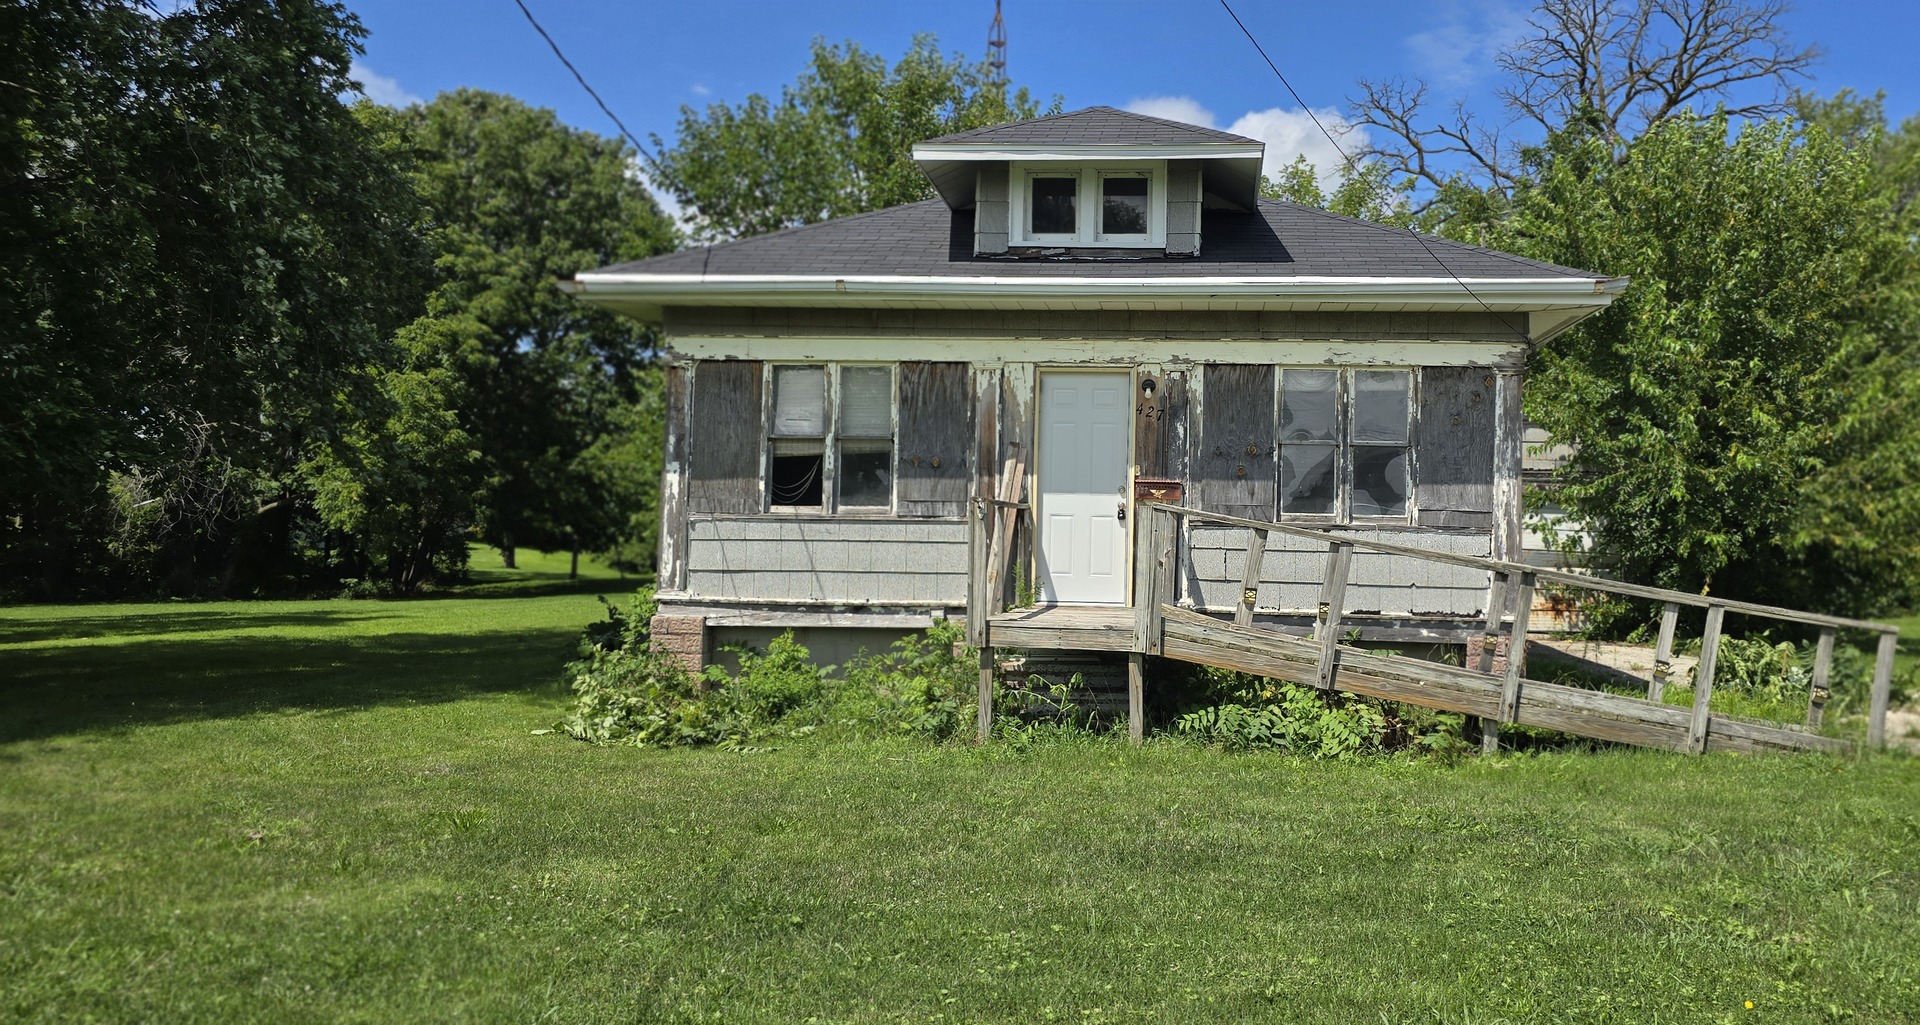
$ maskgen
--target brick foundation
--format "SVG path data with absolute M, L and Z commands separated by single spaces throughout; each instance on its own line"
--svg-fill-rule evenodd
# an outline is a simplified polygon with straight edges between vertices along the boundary
M 650 630 L 653 643 L 656 648 L 674 657 L 696 676 L 704 669 L 707 659 L 707 631 L 705 617 L 697 615 L 678 615 L 662 613 L 654 616 L 650 622 Z
M 1468 638 L 1466 646 L 1464 668 L 1477 671 L 1484 648 L 1484 636 L 1477 634 Z M 1510 639 L 1508 635 L 1503 634 L 1498 637 L 1493 661 L 1492 674 L 1498 676 L 1504 676 L 1507 668 Z

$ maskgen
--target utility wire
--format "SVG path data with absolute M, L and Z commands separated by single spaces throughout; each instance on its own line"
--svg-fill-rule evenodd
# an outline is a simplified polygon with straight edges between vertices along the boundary
M 612 110 L 563 52 L 551 36 L 538 21 L 523 0 L 514 0 L 526 19 L 546 42 L 554 54 L 621 133 L 636 149 L 653 171 L 656 179 L 664 186 L 669 180 L 664 170 L 647 149 Z
M 1222 6 L 1296 102 L 1344 160 L 1350 175 L 1358 175 L 1358 167 L 1333 135 L 1319 120 L 1311 107 L 1304 101 L 1231 6 L 1228 0 L 1219 0 Z M 1415 229 L 1408 227 L 1408 231 L 1440 268 L 1488 313 L 1497 319 L 1510 330 L 1525 337 L 1527 333 L 1519 330 L 1504 316 L 1495 310 L 1449 267 L 1423 236 Z

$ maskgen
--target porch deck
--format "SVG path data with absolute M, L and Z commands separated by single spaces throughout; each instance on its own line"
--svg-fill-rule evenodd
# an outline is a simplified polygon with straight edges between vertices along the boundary
M 1056 605 L 1017 609 L 987 617 L 985 646 L 994 648 L 1049 649 L 1112 652 L 1141 651 L 1135 643 L 1135 610 L 1127 606 Z

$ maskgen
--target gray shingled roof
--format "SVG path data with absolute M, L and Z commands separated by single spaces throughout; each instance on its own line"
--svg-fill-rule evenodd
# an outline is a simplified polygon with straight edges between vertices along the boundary
M 1442 277 L 1524 279 L 1606 276 L 1428 236 L 1424 245 L 1407 231 L 1337 215 L 1291 202 L 1262 199 L 1255 214 L 1209 210 L 1203 217 L 1201 256 L 1172 259 L 1149 249 L 1142 258 L 1088 259 L 1024 259 L 974 256 L 972 214 L 933 200 L 875 211 L 779 232 L 606 267 L 593 273 L 647 275 L 953 276 L 1120 277 Z
M 953 143 L 993 143 L 1011 145 L 1172 145 L 1206 143 L 1261 145 L 1259 141 L 1225 132 L 1103 106 L 1096 106 L 1075 111 L 970 130 L 926 140 L 922 145 Z

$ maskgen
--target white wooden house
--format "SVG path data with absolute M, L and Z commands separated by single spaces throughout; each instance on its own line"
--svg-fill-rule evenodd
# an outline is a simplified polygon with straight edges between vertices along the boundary
M 939 198 L 583 273 L 568 285 L 580 299 L 659 325 L 670 360 L 656 634 L 696 661 L 730 638 L 760 639 L 770 630 L 837 631 L 862 643 L 982 604 L 981 540 L 1010 527 L 1012 546 L 993 606 L 1018 593 L 1043 607 L 1127 608 L 1132 602 L 1139 501 L 1154 494 L 1202 511 L 1334 528 L 1351 536 L 1517 561 L 1522 558 L 1520 395 L 1529 349 L 1607 305 L 1627 282 L 1257 197 L 1262 143 L 1222 132 L 1099 107 L 931 139 L 913 151 Z M 1382 641 L 1461 641 L 1481 627 L 1488 591 L 1487 572 L 1358 554 L 1344 623 Z M 1246 596 L 1237 538 L 1193 523 L 1183 528 L 1179 603 L 1201 609 L 1230 610 Z M 1294 558 L 1277 537 L 1250 596 L 1256 617 L 1283 626 L 1313 617 L 1323 575 L 1317 551 Z M 1001 522 L 991 498 L 1026 507 Z

